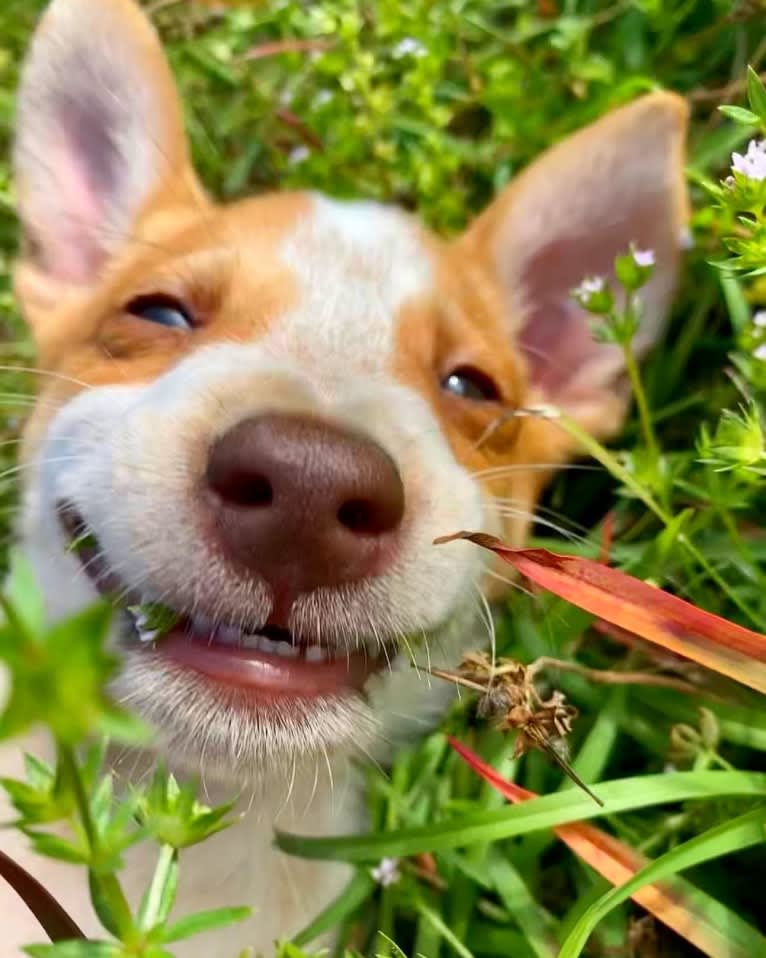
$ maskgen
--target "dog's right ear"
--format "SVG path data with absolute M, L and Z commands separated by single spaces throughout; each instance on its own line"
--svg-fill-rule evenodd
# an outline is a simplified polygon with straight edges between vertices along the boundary
M 20 295 L 28 314 L 60 301 L 70 291 L 88 289 L 98 279 L 106 262 L 136 237 L 141 219 L 149 210 L 201 202 L 202 194 L 190 165 L 181 107 L 166 59 L 154 29 L 133 0 L 52 0 L 35 34 L 23 73 L 18 99 L 15 169 L 19 210 L 24 236 L 23 260 L 16 278 Z

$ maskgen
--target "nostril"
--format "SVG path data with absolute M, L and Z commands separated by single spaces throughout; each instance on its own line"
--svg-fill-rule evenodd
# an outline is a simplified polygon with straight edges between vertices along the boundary
M 376 536 L 392 530 L 398 523 L 400 517 L 398 509 L 391 509 L 391 503 L 383 501 L 377 502 L 371 499 L 350 499 L 342 504 L 337 512 L 337 518 L 340 524 L 350 531 L 359 535 L 367 535 Z
M 377 534 L 380 530 L 380 523 L 375 516 L 376 510 L 373 504 L 359 499 L 353 499 L 342 504 L 337 513 L 337 518 L 341 525 L 353 532 L 361 534 Z
M 233 505 L 245 507 L 264 507 L 272 504 L 274 497 L 274 492 L 271 482 L 266 476 L 245 470 L 240 471 L 234 470 L 225 477 L 225 481 L 211 481 L 211 485 L 225 501 Z

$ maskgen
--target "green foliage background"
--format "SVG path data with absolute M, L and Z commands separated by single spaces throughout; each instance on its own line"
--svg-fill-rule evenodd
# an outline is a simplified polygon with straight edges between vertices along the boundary
M 310 187 L 340 196 L 374 198 L 404 204 L 443 232 L 456 232 L 525 164 L 550 143 L 641 92 L 664 86 L 687 96 L 694 112 L 688 159 L 696 239 L 667 339 L 645 366 L 645 384 L 665 455 L 660 465 L 648 462 L 633 420 L 619 443 L 623 464 L 676 514 L 720 578 L 704 573 L 646 511 L 604 472 L 567 473 L 550 490 L 543 515 L 560 527 L 538 526 L 538 543 L 593 554 L 606 495 L 614 497 L 620 536 L 613 558 L 622 568 L 675 589 L 698 604 L 760 629 L 766 620 L 766 543 L 763 536 L 764 484 L 747 467 L 764 462 L 762 428 L 720 416 L 766 388 L 766 373 L 752 357 L 751 311 L 766 302 L 764 281 L 726 279 L 708 261 L 723 258 L 721 238 L 735 230 L 733 213 L 713 202 L 704 188 L 727 174 L 730 154 L 748 135 L 717 112 L 721 103 L 742 103 L 746 66 L 761 68 L 766 57 L 766 9 L 762 2 L 627 0 L 599 3 L 582 0 L 412 0 L 206 3 L 147 1 L 161 30 L 182 89 L 195 159 L 206 185 L 223 199 L 275 187 Z M 455 951 L 439 920 L 475 955 L 550 955 L 549 935 L 560 937 L 604 885 L 547 838 L 534 836 L 442 856 L 438 864 L 450 887 L 442 893 L 406 881 L 377 895 L 366 911 L 368 930 L 381 929 L 429 958 Z M 583 712 L 573 741 L 576 769 L 589 781 L 661 771 L 667 762 L 673 724 L 699 722 L 693 702 L 667 690 L 621 689 L 606 695 L 576 677 L 562 677 L 561 685 Z M 439 820 L 456 812 L 483 812 L 498 803 L 449 755 L 441 731 L 400 757 L 390 779 L 372 775 L 372 824 L 387 829 Z M 17 237 L 8 159 L 18 67 L 42 0 L 5 0 L 0 11 L 0 364 L 19 367 L 33 358 L 12 302 L 9 274 Z M 598 666 L 622 667 L 625 651 L 592 635 L 585 616 L 548 598 L 534 603 L 521 597 L 500 626 L 501 649 L 524 660 L 551 651 Z M 717 732 L 673 761 L 684 767 L 766 769 L 766 728 L 761 705 L 743 695 L 741 709 L 715 709 Z M 721 800 L 626 815 L 609 822 L 616 833 L 653 856 L 742 809 L 742 802 Z M 698 867 L 689 876 L 733 913 L 763 925 L 764 856 L 743 853 L 735 860 Z M 0 371 L 0 522 L 7 531 L 16 498 L 15 440 L 33 382 L 17 369 Z M 494 733 L 474 730 L 470 708 L 463 703 L 446 724 L 528 787 L 549 792 L 562 785 L 557 771 L 538 754 L 509 765 L 510 746 Z M 629 930 L 636 928 L 632 906 L 621 906 L 602 923 L 591 945 L 591 955 L 693 955 L 671 934 L 657 930 L 657 941 L 630 952 Z M 724 472 L 699 462 L 703 451 L 715 459 L 723 446 L 736 453 Z

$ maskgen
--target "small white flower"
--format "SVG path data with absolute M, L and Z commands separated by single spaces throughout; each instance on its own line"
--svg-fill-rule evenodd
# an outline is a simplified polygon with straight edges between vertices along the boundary
M 755 359 L 762 361 L 766 361 L 766 343 L 763 343 L 755 349 L 753 354 Z
M 688 226 L 684 226 L 681 230 L 679 236 L 679 247 L 683 250 L 693 249 L 695 245 L 694 237 L 691 230 Z
M 635 263 L 640 267 L 650 267 L 655 265 L 655 255 L 653 250 L 649 249 L 644 250 L 634 249 L 632 252 L 632 256 Z
M 305 161 L 310 155 L 310 151 L 308 147 L 304 145 L 298 145 L 292 149 L 288 155 L 287 160 L 288 164 L 293 165 L 297 165 Z
M 374 880 L 383 887 L 388 887 L 394 884 L 400 880 L 401 876 L 398 859 L 389 857 L 383 858 L 377 866 L 371 870 L 371 874 Z
M 411 37 L 406 37 L 399 42 L 392 50 L 392 55 L 396 60 L 407 56 L 421 57 L 426 55 L 427 51 L 424 45 L 419 41 Z
M 743 175 L 752 180 L 759 181 L 766 179 L 766 140 L 759 141 L 751 140 L 745 154 L 732 153 L 732 170 Z
M 322 89 L 324 90 L 319 91 L 315 97 L 314 102 L 316 106 L 321 106 L 326 104 L 331 100 L 333 95 L 331 91 L 326 89 Z
M 766 310 L 759 310 L 754 314 L 752 322 L 755 326 L 761 328 L 766 328 Z
M 592 295 L 603 291 L 605 284 L 605 278 L 600 276 L 585 277 L 573 292 L 576 297 L 586 298 Z

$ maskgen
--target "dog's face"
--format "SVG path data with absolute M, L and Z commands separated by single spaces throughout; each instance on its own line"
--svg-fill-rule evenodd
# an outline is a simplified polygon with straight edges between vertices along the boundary
M 685 112 L 678 98 L 658 93 L 612 114 L 558 146 L 518 178 L 461 238 L 446 243 L 401 212 L 371 203 L 342 203 L 310 193 L 268 195 L 221 208 L 206 198 L 190 167 L 177 96 L 157 39 L 133 0 L 54 0 L 36 35 L 20 91 L 16 166 L 26 251 L 17 273 L 17 291 L 40 350 L 41 396 L 27 430 L 23 536 L 56 617 L 71 612 L 104 591 L 122 596 L 122 606 L 159 601 L 181 616 L 171 633 L 155 645 L 129 610 L 119 613 L 115 637 L 126 654 L 118 692 L 154 723 L 172 754 L 194 764 L 203 754 L 221 770 L 245 778 L 323 751 L 366 749 L 432 709 L 444 690 L 422 683 L 410 661 L 451 660 L 480 639 L 486 574 L 481 553 L 465 542 L 436 547 L 433 538 L 464 528 L 497 532 L 520 543 L 543 483 L 573 451 L 555 422 L 521 417 L 491 428 L 509 410 L 541 402 L 556 403 L 596 434 L 606 436 L 618 426 L 626 403 L 617 351 L 595 344 L 568 291 L 586 274 L 608 274 L 612 259 L 632 242 L 654 250 L 658 265 L 645 294 L 641 349 L 653 341 L 672 295 L 685 212 L 682 164 Z M 95 541 L 77 554 L 67 546 L 86 529 Z

